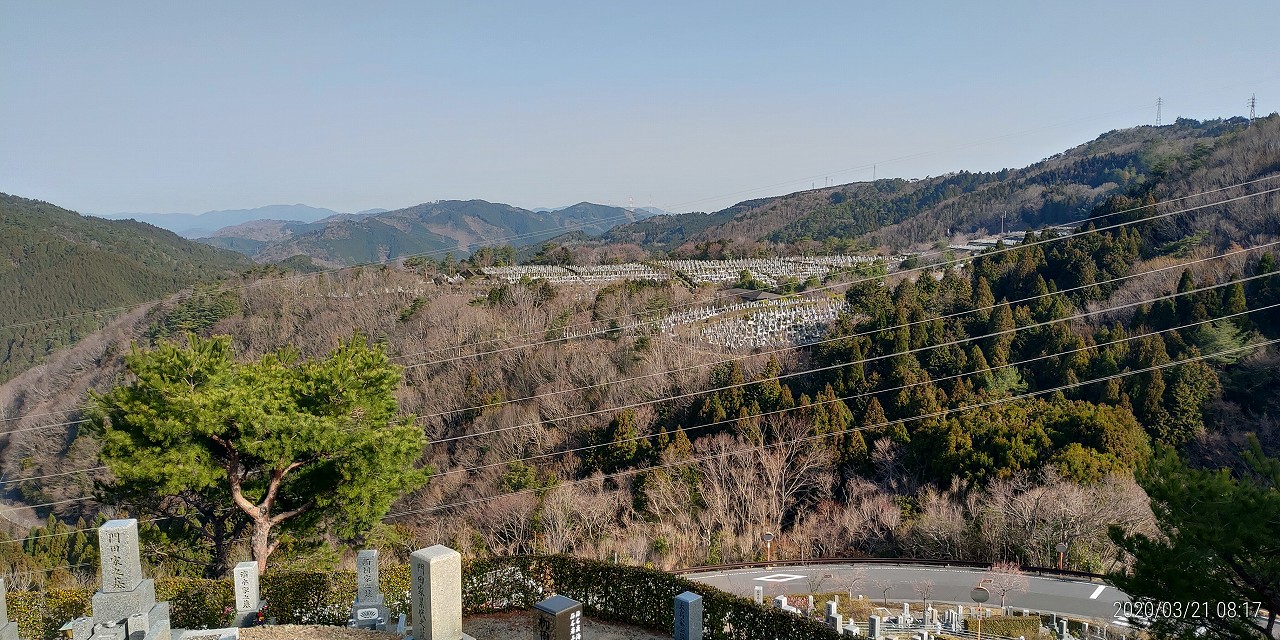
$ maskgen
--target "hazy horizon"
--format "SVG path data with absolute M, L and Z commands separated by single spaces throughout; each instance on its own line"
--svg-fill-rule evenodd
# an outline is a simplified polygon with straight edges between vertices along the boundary
M 1257 93 L 1259 116 L 1276 110 L 1280 88 L 1259 62 L 1280 57 L 1270 26 L 1280 20 L 1280 4 L 1233 3 L 1210 12 L 1191 2 L 1163 3 L 1161 10 L 1096 2 L 1047 7 L 1001 2 L 978 7 L 814 3 L 798 9 L 766 3 L 647 4 L 628 7 L 569 2 L 546 8 L 494 2 L 454 5 L 309 3 L 192 5 L 63 3 L 55 5 L 0 2 L 0 67 L 7 99 L 0 101 L 0 190 L 95 214 L 217 211 L 295 202 L 341 212 L 399 208 L 433 200 L 480 199 L 534 209 L 584 201 L 676 211 L 714 211 L 742 200 L 873 177 L 913 177 L 1024 166 L 1118 128 L 1155 123 L 1157 97 L 1164 98 L 1163 122 L 1248 115 L 1248 97 Z

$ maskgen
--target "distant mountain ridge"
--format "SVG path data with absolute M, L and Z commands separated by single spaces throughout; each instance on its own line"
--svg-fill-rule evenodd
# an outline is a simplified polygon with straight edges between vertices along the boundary
M 405 255 L 453 252 L 461 257 L 480 247 L 497 244 L 510 244 L 517 247 L 543 242 L 561 234 L 579 231 L 591 236 L 596 236 L 619 224 L 637 221 L 649 216 L 649 212 L 583 202 L 552 211 L 533 211 L 510 205 L 479 200 L 442 200 L 386 212 L 363 214 L 337 214 L 308 223 L 279 220 L 258 220 L 224 228 L 198 241 L 244 253 L 261 262 L 276 261 L 303 254 L 325 265 L 338 266 L 392 259 Z
M 201 214 L 181 213 L 129 213 L 91 214 L 97 217 L 116 220 L 132 219 L 172 231 L 184 237 L 193 238 L 212 235 L 221 228 L 258 220 L 283 220 L 303 222 L 312 222 L 340 214 L 330 209 L 313 207 L 302 204 L 285 205 L 281 204 L 247 209 L 209 211 Z M 386 209 L 369 209 L 358 214 L 383 213 Z

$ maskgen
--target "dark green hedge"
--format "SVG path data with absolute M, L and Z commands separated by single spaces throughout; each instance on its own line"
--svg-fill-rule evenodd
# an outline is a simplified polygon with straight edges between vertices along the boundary
M 464 613 L 471 614 L 530 609 L 535 603 L 557 592 L 582 602 L 588 617 L 632 624 L 668 633 L 672 631 L 675 595 L 688 590 L 703 595 L 706 640 L 832 640 L 838 638 L 834 631 L 817 621 L 804 619 L 662 571 L 556 556 L 523 556 L 467 562 L 463 569 Z M 323 573 L 269 572 L 261 578 L 261 595 L 268 603 L 268 615 L 283 623 L 345 625 L 356 590 L 355 573 L 347 571 Z M 190 578 L 157 579 L 157 598 L 170 601 L 172 625 L 176 628 L 212 628 L 226 625 L 223 610 L 234 604 L 231 582 Z M 58 627 L 76 616 L 89 614 L 90 589 L 9 593 L 9 616 L 17 621 L 23 638 L 55 640 Z M 380 586 L 392 613 L 409 612 L 409 570 L 404 564 L 380 569 Z
M 984 634 L 998 635 L 1013 638 L 1021 636 L 1028 638 L 1038 638 L 1040 634 L 1040 618 L 1036 616 L 1003 616 L 991 618 L 982 618 L 982 630 Z M 966 630 L 972 632 L 976 629 L 976 621 L 972 619 L 965 619 Z
M 675 596 L 687 590 L 703 596 L 705 637 L 709 640 L 831 640 L 839 637 L 832 629 L 816 621 L 801 618 L 678 576 L 655 570 L 585 560 L 563 556 L 521 556 L 471 562 L 464 569 L 464 612 L 479 613 L 516 609 L 528 610 L 536 602 L 556 592 L 582 602 L 587 615 L 594 618 L 632 624 L 668 633 L 672 631 Z

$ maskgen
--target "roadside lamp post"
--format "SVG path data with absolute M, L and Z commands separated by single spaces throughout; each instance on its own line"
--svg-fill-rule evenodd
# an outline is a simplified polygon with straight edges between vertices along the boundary
M 766 545 L 766 563 L 771 563 L 771 543 L 775 536 L 770 532 L 766 532 L 762 535 L 762 539 Z
M 1064 556 L 1069 546 L 1064 542 L 1062 542 L 1057 544 L 1055 548 L 1058 554 L 1058 567 L 1059 571 L 1064 570 Z
M 990 596 L 989 590 L 981 586 L 994 580 L 990 578 L 981 580 L 978 586 L 974 587 L 971 591 L 971 599 L 979 605 L 977 616 L 977 640 L 981 640 L 981 625 L 983 614 L 981 604 L 987 602 Z

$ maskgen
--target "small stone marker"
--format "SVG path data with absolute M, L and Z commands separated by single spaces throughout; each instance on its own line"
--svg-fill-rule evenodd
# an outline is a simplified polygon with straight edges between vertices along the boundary
M 582 640 L 583 612 L 581 603 L 562 595 L 555 595 L 534 605 L 538 615 L 538 624 L 539 640 Z
M 807 611 L 811 612 L 814 610 L 815 606 L 814 598 L 812 594 L 807 596 Z
M 1058 620 L 1058 627 L 1057 631 L 1060 638 L 1065 639 L 1069 637 L 1068 622 L 1066 618 Z
M 357 555 L 357 594 L 348 624 L 352 627 L 382 631 L 386 631 L 390 620 L 390 612 L 385 606 L 385 599 L 379 588 L 378 573 L 378 550 L 360 550 Z
M 763 588 L 762 586 L 754 586 L 754 599 L 757 604 L 763 604 L 764 599 Z
M 260 606 L 258 563 L 253 561 L 239 562 L 233 569 L 233 579 L 236 608 L 236 626 L 241 627 L 251 626 L 256 621 Z
M 413 626 L 413 639 L 418 640 L 458 640 L 462 638 L 461 556 L 458 552 L 442 545 L 434 545 L 414 552 L 411 556 L 411 610 Z
M 703 604 L 702 597 L 695 593 L 686 591 L 674 597 L 674 613 L 673 636 L 674 640 L 703 640 Z
M 17 623 L 9 620 L 7 612 L 7 588 L 4 579 L 0 577 L 0 626 L 0 640 L 18 640 L 18 634 Z
M 902 620 L 904 625 L 908 625 L 911 624 L 912 619 L 910 607 L 909 603 L 904 602 L 902 606 Z
M 785 595 L 777 595 L 773 600 L 773 607 L 780 609 L 785 609 L 788 605 L 787 599 Z
M 827 601 L 825 604 L 825 616 L 829 618 L 830 617 L 836 615 L 838 611 L 838 602 L 834 601 Z

